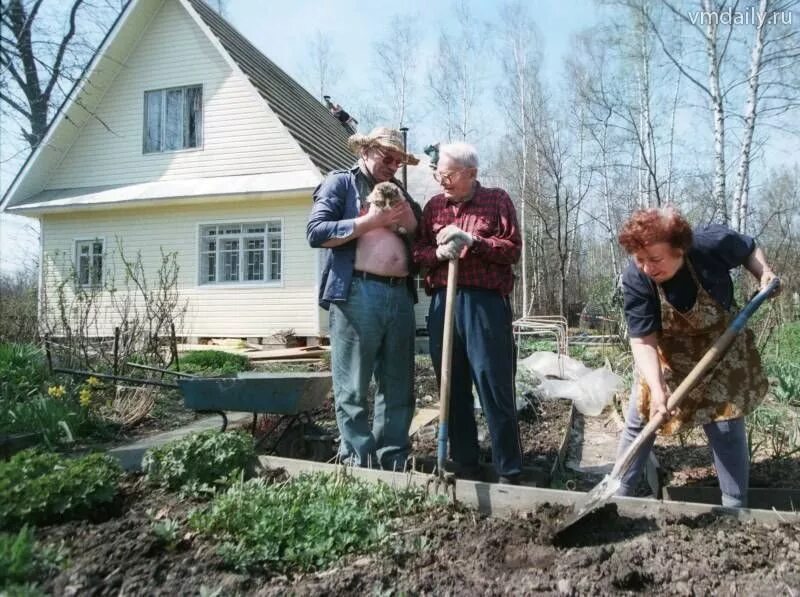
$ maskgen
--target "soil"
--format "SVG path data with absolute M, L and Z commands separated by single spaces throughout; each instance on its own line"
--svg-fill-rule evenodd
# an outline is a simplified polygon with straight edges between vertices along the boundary
M 38 530 L 38 540 L 51 544 L 63 544 L 68 553 L 67 568 L 40 583 L 49 595 L 185 595 L 201 593 L 222 595 L 413 594 L 615 594 L 646 591 L 670 595 L 715 594 L 760 594 L 767 588 L 792 594 L 800 588 L 800 525 L 743 523 L 713 516 L 632 519 L 618 516 L 613 505 L 586 517 L 553 545 L 552 527 L 564 514 L 563 508 L 544 506 L 534 513 L 515 520 L 484 519 L 458 508 L 441 509 L 423 518 L 409 519 L 395 541 L 380 553 L 352 555 L 330 570 L 291 577 L 274 575 L 269 569 L 243 574 L 225 569 L 212 544 L 186 531 L 185 517 L 196 504 L 159 492 L 148 491 L 137 481 L 126 485 L 115 516 L 102 522 L 71 522 Z M 176 520 L 182 525 L 174 545 L 168 545 L 153 533 L 153 520 Z

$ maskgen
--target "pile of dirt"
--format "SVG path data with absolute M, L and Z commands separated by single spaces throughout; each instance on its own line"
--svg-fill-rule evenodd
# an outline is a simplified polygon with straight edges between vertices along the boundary
M 618 517 L 613 505 L 590 515 L 553 543 L 553 529 L 566 512 L 560 507 L 545 506 L 525 517 L 512 520 L 487 519 L 457 508 L 437 512 L 435 517 L 407 519 L 403 533 L 397 533 L 379 554 L 351 556 L 331 570 L 291 577 L 275 575 L 268 569 L 246 574 L 225 570 L 213 544 L 187 531 L 185 517 L 195 504 L 135 484 L 126 488 L 121 516 L 101 522 L 72 522 L 40 529 L 38 539 L 54 545 L 63 542 L 69 554 L 67 569 L 42 582 L 48 595 L 147 595 L 212 593 L 253 595 L 380 594 L 505 594 L 509 593 L 616 594 L 621 592 L 652 591 L 670 595 L 725 593 L 758 594 L 766 587 L 791 592 L 800 589 L 800 525 L 742 523 L 709 515 L 663 519 Z M 153 532 L 154 520 L 175 519 L 182 527 L 175 543 L 169 546 Z

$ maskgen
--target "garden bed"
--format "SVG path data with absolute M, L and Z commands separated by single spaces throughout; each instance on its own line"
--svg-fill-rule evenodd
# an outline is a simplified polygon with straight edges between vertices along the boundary
M 506 520 L 488 518 L 463 508 L 438 508 L 434 513 L 412 515 L 402 521 L 401 529 L 381 548 L 344 557 L 329 568 L 311 573 L 270 569 L 245 572 L 226 569 L 213 541 L 188 531 L 186 520 L 189 510 L 197 504 L 145 486 L 132 479 L 124 485 L 119 516 L 100 522 L 72 522 L 39 529 L 39 538 L 49 544 L 63 544 L 69 555 L 67 568 L 51 575 L 42 583 L 47 593 L 63 595 L 174 594 L 200 593 L 270 595 L 437 593 L 496 594 L 518 593 L 609 594 L 630 591 L 653 591 L 673 595 L 706 594 L 712 593 L 757 594 L 767 587 L 791 591 L 800 588 L 800 547 L 797 524 L 747 522 L 711 515 L 666 515 L 636 518 L 620 517 L 613 506 L 587 518 L 559 545 L 553 545 L 548 530 L 564 508 L 544 505 L 531 514 Z M 172 520 L 181 528 L 170 545 L 154 532 L 155 523 Z M 284 479 L 278 472 L 273 479 Z

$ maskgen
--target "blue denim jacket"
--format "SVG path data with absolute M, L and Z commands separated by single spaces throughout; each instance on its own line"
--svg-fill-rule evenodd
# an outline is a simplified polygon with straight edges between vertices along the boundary
M 361 189 L 371 188 L 374 184 L 359 185 L 358 177 L 364 176 L 357 165 L 350 169 L 333 171 L 318 185 L 313 194 L 314 203 L 307 225 L 307 238 L 311 248 L 323 248 L 325 252 L 325 263 L 319 288 L 319 303 L 324 309 L 328 309 L 331 302 L 346 301 L 352 277 L 356 253 L 357 239 L 333 248 L 324 248 L 322 244 L 332 238 L 343 238 L 352 234 L 363 198 Z M 418 222 L 421 215 L 421 209 L 404 190 L 405 197 L 410 203 Z M 406 245 L 409 268 L 413 267 L 411 256 L 411 244 L 408 236 L 403 236 Z M 409 276 L 409 288 L 416 303 L 417 297 L 413 276 Z M 402 184 L 393 179 L 393 182 L 402 188 Z

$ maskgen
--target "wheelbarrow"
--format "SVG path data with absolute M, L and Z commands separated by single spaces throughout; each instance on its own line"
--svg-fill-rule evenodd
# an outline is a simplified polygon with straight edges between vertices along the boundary
M 258 417 L 263 414 L 265 421 L 264 432 L 257 440 L 257 445 L 264 445 L 267 439 L 275 438 L 266 452 L 275 452 L 282 443 L 291 445 L 282 451 L 300 457 L 305 456 L 308 451 L 319 457 L 327 442 L 333 444 L 333 436 L 317 432 L 310 412 L 321 407 L 332 386 L 332 377 L 330 372 L 292 372 L 282 373 L 260 372 L 241 372 L 235 377 L 201 377 L 158 368 L 129 363 L 131 367 L 154 371 L 178 377 L 176 382 L 106 374 L 54 367 L 53 371 L 87 378 L 92 377 L 118 382 L 151 385 L 179 390 L 183 397 L 184 406 L 199 413 L 219 414 L 222 418 L 221 431 L 225 431 L 228 423 L 226 411 L 253 412 L 252 433 L 256 438 Z M 305 442 L 317 442 L 312 450 L 305 450 Z

